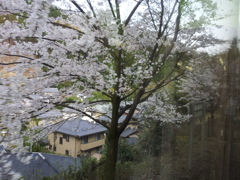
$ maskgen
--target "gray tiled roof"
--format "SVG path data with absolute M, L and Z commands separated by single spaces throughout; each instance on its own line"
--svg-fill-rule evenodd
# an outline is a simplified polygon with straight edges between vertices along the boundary
M 97 119 L 99 120 L 104 121 L 110 122 L 109 121 L 112 119 L 108 118 L 112 116 L 109 114 L 101 116 Z M 119 117 L 118 123 L 121 123 L 125 120 L 126 116 L 124 113 L 120 118 Z
M 121 137 L 124 137 L 125 138 L 136 132 L 136 129 L 127 128 L 121 133 Z
M 47 118 L 62 117 L 63 116 L 60 110 L 52 110 L 50 111 L 49 111 L 45 113 L 38 116 L 38 118 L 42 118 L 43 119 Z
M 105 132 L 107 129 L 101 125 L 96 123 L 80 119 L 71 119 L 73 120 L 69 120 L 64 123 L 60 123 L 56 125 L 55 126 L 56 132 L 58 132 L 74 136 L 78 136 L 80 137 L 92 134 L 100 133 L 101 132 Z
M 42 153 L 30 153 L 20 154 L 22 155 L 17 154 L 5 153 L 4 155 L 0 156 L 0 167 L 3 167 L 2 168 L 0 172 L 0 179 L 14 179 L 13 174 L 13 172 L 18 173 L 26 180 L 38 180 L 43 179 L 43 177 L 49 176 L 53 176 L 59 174 L 61 171 L 70 169 L 69 168 L 69 166 L 80 166 L 80 159 L 66 156 L 62 156 L 58 155 Z M 8 168 L 7 163 L 10 163 Z

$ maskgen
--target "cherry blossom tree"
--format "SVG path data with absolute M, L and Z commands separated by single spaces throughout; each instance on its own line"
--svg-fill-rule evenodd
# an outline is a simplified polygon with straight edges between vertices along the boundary
M 61 1 L 65 8 L 53 7 L 54 0 L 9 0 L 1 2 L 0 9 L 2 16 L 14 15 L 14 19 L 10 20 L 6 19 L 0 26 L 0 56 L 9 57 L 7 61 L 0 61 L 6 72 L 12 75 L 0 79 L 4 90 L 0 92 L 0 97 L 5 100 L 0 107 L 1 119 L 0 125 L 8 129 L 10 135 L 1 141 L 8 141 L 30 135 L 36 139 L 45 134 L 48 129 L 44 125 L 29 127 L 29 123 L 36 117 L 57 107 L 66 107 L 88 117 L 107 128 L 107 152 L 105 166 L 105 179 L 114 179 L 116 165 L 119 137 L 129 123 L 138 105 L 145 102 L 154 95 L 154 93 L 171 82 L 180 78 L 186 69 L 179 67 L 178 63 L 182 62 L 185 55 L 192 51 L 190 50 L 205 46 L 205 41 L 209 36 L 202 33 L 204 29 L 201 25 L 208 21 L 207 17 L 214 17 L 214 4 L 210 1 L 163 0 L 131 1 L 131 10 L 127 14 L 121 7 L 125 3 L 118 0 L 97 1 L 87 0 L 83 2 L 73 0 Z M 97 119 L 84 110 L 98 103 L 105 104 L 110 104 L 108 121 Z M 58 96 L 43 94 L 43 88 L 58 87 L 62 85 Z M 205 11 L 204 16 L 196 15 L 192 8 Z M 128 110 L 126 118 L 120 123 L 119 118 Z M 80 94 L 86 98 L 78 98 Z M 14 40 L 10 45 L 9 40 Z M 123 102 L 128 102 L 122 107 Z
M 207 110 L 210 112 L 212 121 L 214 118 L 214 114 L 218 106 L 220 101 L 221 87 L 224 80 L 225 75 L 226 71 L 226 66 L 223 61 L 224 57 L 224 54 L 216 55 L 209 55 L 205 53 L 198 54 L 198 58 L 193 59 L 189 62 L 188 66 L 188 70 L 183 77 L 180 82 L 180 88 L 179 92 L 186 94 L 182 98 L 189 102 L 204 101 L 207 103 Z

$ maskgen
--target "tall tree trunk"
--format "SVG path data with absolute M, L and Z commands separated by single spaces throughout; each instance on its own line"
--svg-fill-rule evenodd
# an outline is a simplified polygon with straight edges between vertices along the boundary
M 106 161 L 105 165 L 105 169 L 104 180 L 113 180 L 115 179 L 117 158 L 118 148 L 118 143 L 119 137 L 117 136 L 113 136 L 114 132 L 108 134 L 106 142 L 107 146 Z
M 114 180 L 115 178 L 116 167 L 118 150 L 118 143 L 120 134 L 118 132 L 118 114 L 120 103 L 120 97 L 116 97 L 113 99 L 112 106 L 112 116 L 110 128 L 107 134 L 106 142 L 107 148 L 106 158 L 105 169 L 104 180 Z

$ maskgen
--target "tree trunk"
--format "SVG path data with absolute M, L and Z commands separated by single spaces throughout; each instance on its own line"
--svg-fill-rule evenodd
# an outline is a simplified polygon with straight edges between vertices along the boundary
M 106 158 L 105 169 L 104 180 L 114 180 L 115 178 L 116 167 L 117 159 L 118 147 L 118 143 L 119 137 L 115 136 L 114 136 L 109 133 L 106 140 L 107 148 Z
M 104 180 L 113 180 L 115 179 L 116 165 L 117 161 L 118 145 L 119 138 L 120 134 L 118 132 L 118 114 L 120 103 L 120 97 L 116 97 L 113 99 L 112 106 L 112 117 L 109 132 L 108 130 L 106 141 L 107 149 L 106 158 L 105 169 Z

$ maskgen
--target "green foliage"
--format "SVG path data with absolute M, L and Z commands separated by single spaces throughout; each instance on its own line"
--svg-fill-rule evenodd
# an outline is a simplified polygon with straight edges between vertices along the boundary
M 118 161 L 116 168 L 116 178 L 114 179 L 119 180 L 126 180 L 131 179 L 133 171 L 133 168 L 135 164 L 133 162 L 129 162 L 119 163 Z
M 30 143 L 29 141 L 29 137 L 24 137 L 23 146 L 26 146 L 32 149 L 30 150 L 33 152 L 49 152 L 45 147 L 46 145 L 47 144 L 41 141 Z
M 38 127 L 38 125 L 41 120 L 42 119 L 40 119 L 36 117 L 34 117 L 33 119 L 32 117 L 32 122 L 34 122 Z
M 76 102 L 74 101 L 82 102 L 82 99 L 81 99 L 76 96 L 68 96 L 70 97 L 66 97 L 66 101 L 72 102 L 72 101 Z
M 43 66 L 42 69 L 43 72 L 48 72 L 50 70 L 47 66 Z
M 95 91 L 93 92 L 92 93 L 92 97 L 88 98 L 89 102 L 100 100 L 108 100 L 109 98 L 105 96 L 100 92 L 96 91 Z
M 145 155 L 154 156 L 158 156 L 161 154 L 162 136 L 162 129 L 163 123 L 160 121 L 148 119 L 149 120 L 145 120 L 142 130 L 139 136 L 139 145 L 141 149 L 141 150 Z
M 125 139 L 121 139 L 119 140 L 118 157 L 118 162 L 122 164 L 126 164 L 132 162 L 136 160 L 140 160 L 140 153 L 136 146 L 135 146 L 128 144 L 127 140 Z
M 48 15 L 49 17 L 53 17 L 56 18 L 61 16 L 61 14 L 60 10 L 56 7 L 52 7 L 51 6 L 50 11 Z
M 74 85 L 74 82 L 69 80 L 70 81 L 66 81 L 58 84 L 57 87 L 59 89 L 68 88 Z
M 6 20 L 7 22 L 7 20 L 11 22 L 16 21 L 20 24 L 24 24 L 25 19 L 24 15 L 27 15 L 24 13 L 21 14 L 19 13 L 15 14 L 11 14 L 3 15 L 0 16 L 0 24 L 5 23 Z
M 56 7 L 52 7 L 51 6 L 50 11 L 48 15 L 48 17 L 51 17 L 56 18 L 61 16 L 63 19 L 67 19 L 68 16 L 61 13 L 61 10 Z

